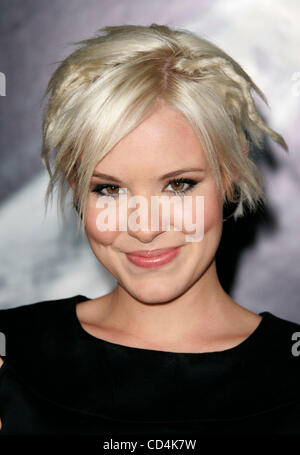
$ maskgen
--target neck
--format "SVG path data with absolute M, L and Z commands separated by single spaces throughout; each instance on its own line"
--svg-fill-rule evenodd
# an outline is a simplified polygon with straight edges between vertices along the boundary
M 124 288 L 119 285 L 109 294 L 102 321 L 103 326 L 125 333 L 131 337 L 153 345 L 155 339 L 155 345 L 166 345 L 178 342 L 188 342 L 194 338 L 206 340 L 222 331 L 234 313 L 242 308 L 223 290 L 217 275 L 215 259 L 200 279 L 181 295 L 172 300 L 165 303 L 144 303 L 130 295 Z

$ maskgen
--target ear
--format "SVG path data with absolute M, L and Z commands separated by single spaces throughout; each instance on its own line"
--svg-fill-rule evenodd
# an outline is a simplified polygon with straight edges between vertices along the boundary
M 69 175 L 67 178 L 67 180 L 70 186 L 73 191 L 74 192 L 76 184 L 75 180 L 75 176 L 74 169 Z
M 72 192 L 73 204 L 76 209 L 75 198 L 75 194 L 76 186 L 75 181 L 73 176 L 73 178 L 69 176 L 67 179 L 68 182 L 70 186 Z
M 249 147 L 245 146 L 241 148 L 243 149 L 242 150 L 245 155 L 248 156 L 248 148 Z
M 70 186 L 73 192 L 74 192 L 75 188 L 75 182 L 71 180 L 68 180 Z

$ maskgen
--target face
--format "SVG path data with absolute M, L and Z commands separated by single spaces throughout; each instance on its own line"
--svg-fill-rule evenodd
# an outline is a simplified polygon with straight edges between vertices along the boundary
M 115 278 L 120 286 L 134 298 L 147 303 L 160 303 L 170 301 L 183 293 L 201 279 L 214 260 L 222 232 L 223 205 L 221 195 L 211 174 L 199 141 L 185 117 L 169 105 L 163 105 L 117 144 L 96 166 L 92 177 L 86 214 L 85 231 L 92 250 L 97 258 Z M 181 230 L 174 230 L 174 208 L 170 212 L 170 225 L 163 228 L 161 210 L 159 216 L 159 228 L 151 229 L 151 204 L 152 196 L 164 196 L 171 197 L 177 195 L 182 202 L 187 195 L 192 203 L 190 212 L 193 222 L 197 222 L 196 209 L 196 198 L 201 195 L 204 200 L 204 209 L 202 213 L 203 229 L 203 238 L 199 241 L 187 241 L 187 237 L 192 231 L 186 229 L 183 221 Z M 147 228 L 135 229 L 128 225 L 124 231 L 118 228 L 118 215 L 116 228 L 101 232 L 97 227 L 99 216 L 104 208 L 99 208 L 98 204 L 105 195 L 113 199 L 117 210 L 121 203 L 121 198 L 125 193 L 128 199 L 134 196 L 141 196 L 149 204 Z M 128 257 L 126 253 L 140 251 L 172 248 L 179 247 L 175 250 L 170 250 L 164 261 L 145 267 L 135 261 L 133 256 Z M 126 204 L 126 212 L 128 216 L 138 208 L 129 208 Z M 115 178 L 104 178 L 94 174 L 107 174 Z M 162 178 L 165 174 L 174 173 L 180 171 L 175 175 Z

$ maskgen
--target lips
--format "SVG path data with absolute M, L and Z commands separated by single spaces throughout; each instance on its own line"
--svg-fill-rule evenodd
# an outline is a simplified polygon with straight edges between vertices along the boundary
M 169 252 L 175 248 L 163 248 L 165 249 L 149 250 L 141 250 L 128 253 L 127 254 L 131 256 L 135 256 L 149 258 L 159 256 Z
M 181 247 L 170 248 L 155 250 L 148 250 L 138 251 L 126 254 L 127 259 L 132 263 L 137 266 L 145 268 L 154 268 L 159 267 L 170 262 L 179 254 Z

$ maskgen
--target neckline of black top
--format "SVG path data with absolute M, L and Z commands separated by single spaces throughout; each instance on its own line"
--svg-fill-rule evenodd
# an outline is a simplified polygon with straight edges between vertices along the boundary
M 207 356 L 211 357 L 239 354 L 241 350 L 246 348 L 252 345 L 253 347 L 257 344 L 259 347 L 259 340 L 262 335 L 265 336 L 265 328 L 269 319 L 273 316 L 271 312 L 266 311 L 258 313 L 262 318 L 259 324 L 249 336 L 237 345 L 225 350 L 204 352 L 180 352 L 142 348 L 135 346 L 130 346 L 117 343 L 96 337 L 86 331 L 82 326 L 78 318 L 76 311 L 76 304 L 91 299 L 82 295 L 77 295 L 69 300 L 70 305 L 69 307 L 71 315 L 71 318 L 77 337 L 82 338 L 94 343 L 96 345 L 108 347 L 121 351 L 133 352 L 137 354 L 139 352 L 145 354 L 171 356 L 185 357 Z

